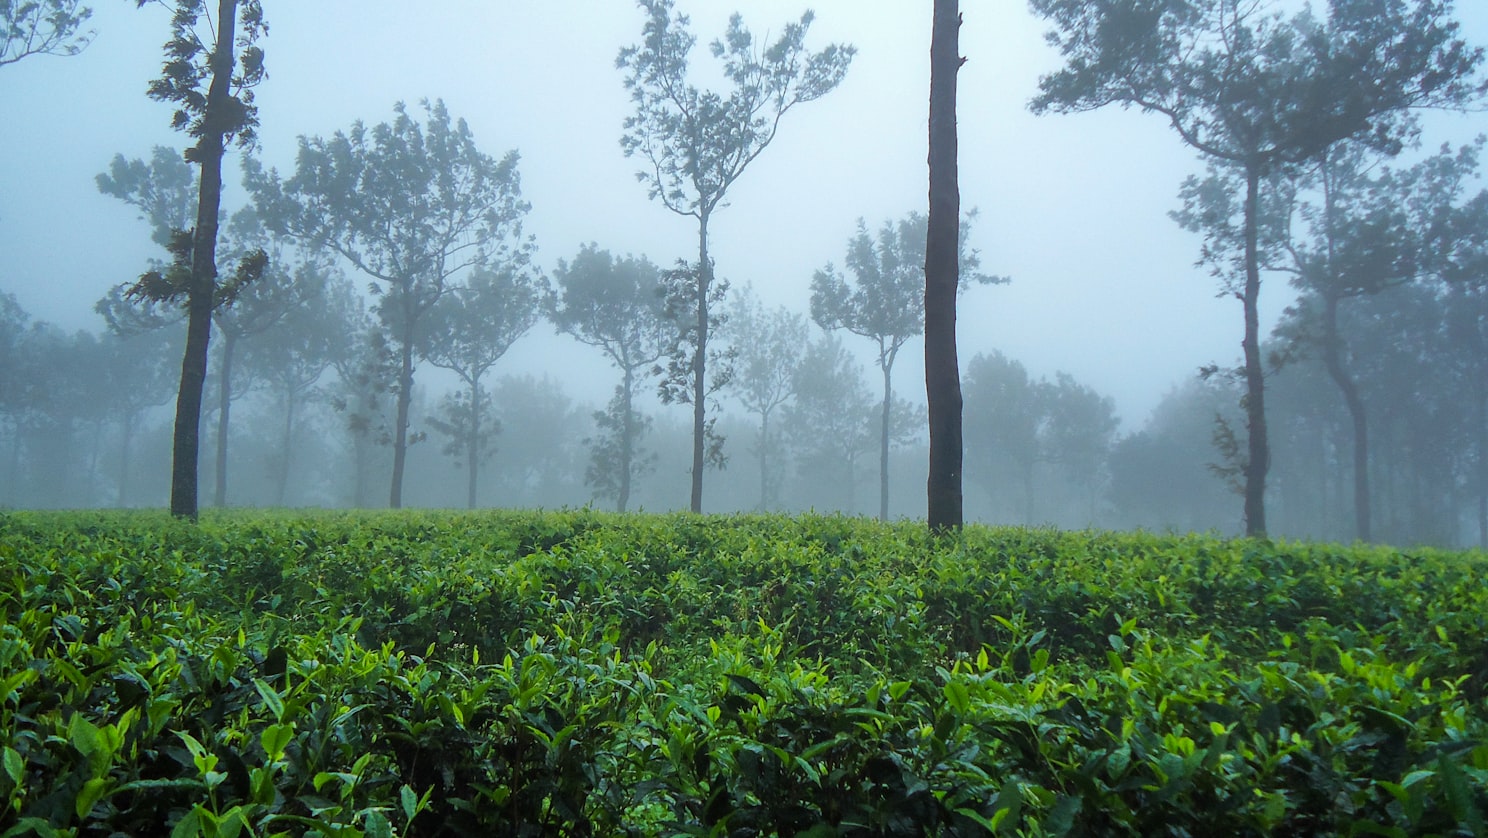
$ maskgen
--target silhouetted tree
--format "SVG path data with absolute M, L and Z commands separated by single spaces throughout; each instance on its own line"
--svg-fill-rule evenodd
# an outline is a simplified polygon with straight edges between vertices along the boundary
M 1031 0 L 1034 10 L 1056 25 L 1048 38 L 1064 55 L 1066 67 L 1041 79 L 1041 93 L 1031 102 L 1035 112 L 1092 110 L 1115 102 L 1165 116 L 1184 142 L 1209 158 L 1234 168 L 1245 185 L 1239 246 L 1205 251 L 1227 290 L 1243 302 L 1245 329 L 1243 344 L 1247 435 L 1242 457 L 1247 535 L 1265 536 L 1265 480 L 1269 464 L 1258 308 L 1260 285 L 1259 206 L 1262 181 L 1284 167 L 1308 161 L 1342 140 L 1354 139 L 1386 152 L 1398 151 L 1413 127 L 1405 112 L 1414 107 L 1460 104 L 1475 93 L 1471 77 L 1483 55 L 1457 38 L 1449 0 L 1377 3 L 1330 0 L 1325 21 L 1305 10 L 1287 19 L 1264 0 L 1131 0 L 1092 4 L 1081 0 Z
M 183 301 L 187 312 L 187 333 L 177 405 L 172 458 L 171 514 L 194 520 L 197 516 L 197 480 L 201 402 L 207 367 L 212 312 L 221 306 L 230 304 L 240 290 L 262 272 L 267 257 L 261 251 L 247 255 L 227 282 L 219 282 L 216 255 L 222 184 L 221 165 L 227 142 L 235 137 L 245 149 L 254 143 L 257 115 L 251 89 L 264 78 L 263 52 L 254 43 L 266 31 L 259 0 L 219 0 L 214 20 L 206 0 L 177 0 L 162 76 L 149 84 L 149 97 L 177 106 L 172 125 L 196 139 L 196 144 L 185 151 L 185 160 L 200 167 L 195 227 L 176 231 L 168 247 L 174 259 L 168 269 L 148 272 L 128 290 L 131 297 L 156 301 Z M 137 0 L 142 8 L 149 0 Z
M 420 125 L 399 102 L 394 121 L 368 129 L 360 122 L 328 139 L 301 137 L 295 175 L 285 180 L 250 160 L 246 180 L 270 228 L 336 252 L 373 279 L 378 295 L 377 312 L 400 356 L 396 383 L 397 413 L 393 430 L 394 457 L 389 504 L 401 508 L 414 370 L 423 338 L 421 319 L 439 300 L 453 277 L 474 266 L 524 263 L 534 246 L 522 236 L 521 221 L 530 206 L 521 200 L 515 150 L 498 160 L 480 151 L 465 120 L 452 121 L 443 101 L 424 102 L 426 125 Z
M 607 410 L 594 414 L 601 433 L 592 439 L 594 449 L 587 480 L 598 491 L 615 498 L 618 512 L 627 511 L 633 482 L 649 461 L 638 452 L 639 441 L 650 424 L 633 406 L 638 376 L 648 374 L 675 340 L 677 325 L 668 315 L 659 269 L 643 256 L 617 259 L 593 243 L 583 246 L 571 262 L 560 260 L 554 273 L 557 289 L 546 298 L 548 316 L 559 330 L 601 350 L 622 373 L 622 380 Z
M 673 0 L 638 0 L 647 17 L 641 44 L 622 49 L 616 60 L 637 111 L 625 120 L 621 144 L 626 155 L 641 157 L 646 166 L 636 177 L 648 187 L 649 195 L 674 213 L 696 219 L 698 227 L 698 255 L 688 309 L 692 316 L 691 392 L 685 402 L 693 406 L 693 439 L 691 510 L 701 512 L 704 463 L 716 462 L 717 440 L 709 437 L 707 362 L 711 306 L 721 297 L 714 290 L 714 264 L 708 252 L 708 225 L 732 185 L 775 137 L 783 115 L 797 105 L 820 98 L 841 83 L 855 51 L 851 46 L 831 45 L 814 54 L 803 45 L 814 15 L 806 11 L 798 22 L 787 24 L 774 42 L 759 50 L 738 13 L 732 16 L 725 36 L 710 46 L 732 88 L 727 96 L 700 89 L 688 82 L 688 58 L 696 39 L 688 31 L 689 18 L 673 13 Z
M 79 30 L 92 14 L 91 9 L 80 4 L 79 0 L 0 0 L 0 67 L 17 62 L 29 56 L 45 54 L 67 56 L 75 55 L 88 45 L 95 33 Z

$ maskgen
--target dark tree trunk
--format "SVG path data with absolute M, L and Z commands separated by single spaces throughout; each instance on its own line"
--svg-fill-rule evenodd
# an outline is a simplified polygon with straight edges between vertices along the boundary
M 1245 281 L 1242 296 L 1245 327 L 1243 344 L 1246 391 L 1243 401 L 1247 421 L 1248 455 L 1245 465 L 1244 512 L 1246 536 L 1265 538 L 1266 524 L 1264 503 L 1265 487 L 1270 458 L 1264 403 L 1264 375 L 1260 347 L 1258 301 L 1260 287 L 1258 229 L 1260 169 L 1254 162 L 1247 164 L 1244 215 L 1245 261 Z
M 959 277 L 958 253 L 959 201 L 956 119 L 956 82 L 960 64 L 958 0 L 935 0 L 931 52 L 931 80 L 929 128 L 929 207 L 926 255 L 925 319 L 925 354 L 929 441 L 929 471 L 927 483 L 928 525 L 933 534 L 956 532 L 963 526 L 962 461 L 962 402 L 956 341 L 956 293 Z
M 622 416 L 620 480 L 617 502 L 617 511 L 623 513 L 627 511 L 632 485 L 632 477 L 635 442 L 634 438 L 635 430 L 633 419 L 634 371 L 629 367 L 625 367 L 621 393 L 623 416 Z
M 232 375 L 237 336 L 235 332 L 223 329 L 223 349 L 220 380 L 219 409 L 216 444 L 214 507 L 221 508 L 226 507 L 227 481 L 227 458 L 230 418 L 230 408 L 232 397 Z
M 1371 512 L 1369 478 L 1369 450 L 1367 416 L 1357 385 L 1344 367 L 1337 321 L 1338 297 L 1331 295 L 1325 295 L 1323 349 L 1324 365 L 1343 397 L 1352 422 L 1353 494 L 1356 537 L 1363 542 L 1371 541 Z
M 699 216 L 699 263 L 697 280 L 696 319 L 697 338 L 693 360 L 693 448 L 690 505 L 691 512 L 700 513 L 702 509 L 703 472 L 706 455 L 706 354 L 709 331 L 708 297 L 713 275 L 707 248 L 707 232 L 708 216 L 706 211 Z
M 892 361 L 882 365 L 884 391 L 881 414 L 880 477 L 880 499 L 879 520 L 884 521 L 888 520 L 889 496 L 889 464 L 892 397 L 891 376 Z
M 405 310 L 405 325 L 400 347 L 400 366 L 394 441 L 394 459 L 391 482 L 389 505 L 391 509 L 400 509 L 402 505 L 402 488 L 406 459 L 413 373 L 413 334 Z
M 198 207 L 192 245 L 192 270 L 187 304 L 188 324 L 174 426 L 172 462 L 171 515 L 196 521 L 198 514 L 198 465 L 201 404 L 207 367 L 211 323 L 217 274 L 215 260 L 222 182 L 221 166 L 224 150 L 223 112 L 230 102 L 237 0 L 219 0 L 219 15 L 215 59 L 206 103 L 205 130 L 194 151 L 201 168 Z

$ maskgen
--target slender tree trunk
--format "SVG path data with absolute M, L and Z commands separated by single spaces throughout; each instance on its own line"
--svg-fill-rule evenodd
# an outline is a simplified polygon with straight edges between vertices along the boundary
M 394 459 L 391 482 L 389 505 L 391 509 L 400 509 L 402 505 L 402 490 L 406 459 L 413 373 L 413 340 L 412 330 L 405 313 L 405 324 L 400 349 L 400 367 L 394 442 Z
M 196 156 L 201 168 L 197 213 L 192 246 L 192 272 L 187 303 L 188 317 L 187 336 L 178 395 L 173 437 L 171 503 L 171 515 L 196 521 L 198 514 L 198 471 L 201 404 L 206 374 L 217 271 L 215 261 L 222 182 L 221 165 L 224 152 L 223 111 L 230 104 L 237 0 L 219 0 L 217 40 L 204 122 L 207 129 L 196 145 Z
M 881 412 L 880 467 L 880 499 L 879 520 L 884 521 L 888 520 L 889 496 L 889 463 L 892 396 L 891 375 L 892 362 L 880 364 L 883 376 L 884 394 Z
M 706 452 L 706 384 L 705 380 L 706 354 L 709 331 L 708 295 L 713 277 L 712 266 L 707 251 L 707 235 L 708 215 L 705 211 L 699 217 L 699 264 L 697 280 L 696 319 L 697 338 L 693 362 L 693 449 L 690 506 L 691 512 L 698 513 L 702 512 L 702 481 Z
M 1245 282 L 1242 297 L 1245 326 L 1243 344 L 1246 393 L 1243 402 L 1247 420 L 1248 456 L 1245 466 L 1244 509 L 1246 536 L 1264 538 L 1266 534 L 1264 495 L 1270 456 L 1264 404 L 1264 375 L 1260 347 L 1258 301 L 1260 288 L 1258 230 L 1260 171 L 1256 163 L 1248 163 L 1246 175 L 1246 195 L 1244 209 L 1245 267 Z
M 1324 365 L 1343 397 L 1352 422 L 1353 494 L 1356 537 L 1363 542 L 1371 541 L 1371 515 L 1368 462 L 1368 433 L 1366 412 L 1356 384 L 1344 366 L 1341 354 L 1341 339 L 1338 332 L 1337 318 L 1338 298 L 1330 294 L 1325 296 L 1323 348 Z
M 760 472 L 760 497 L 759 512 L 765 512 L 769 509 L 768 468 L 767 458 L 769 439 L 769 408 L 761 411 L 760 438 L 758 456 L 758 464 Z
M 478 467 L 480 440 L 480 427 L 481 423 L 480 408 L 482 396 L 477 383 L 471 382 L 471 419 L 468 444 L 468 466 L 467 509 L 476 509 L 477 499 Z
M 227 459 L 230 417 L 230 407 L 233 395 L 232 390 L 233 363 L 238 336 L 235 332 L 223 328 L 223 349 L 220 376 L 219 409 L 216 444 L 214 507 L 221 508 L 226 507 L 227 481 Z
M 631 490 L 635 440 L 635 430 L 632 410 L 634 390 L 634 371 L 627 366 L 624 371 L 621 393 L 623 414 L 622 425 L 620 482 L 617 503 L 617 511 L 623 513 L 627 511 Z
M 285 417 L 282 429 L 281 445 L 282 457 L 281 467 L 278 471 L 275 501 L 275 505 L 281 507 L 285 505 L 288 479 L 291 468 L 293 435 L 297 401 L 294 386 L 287 386 L 284 393 L 285 403 Z
M 925 354 L 929 440 L 929 473 L 927 482 L 928 526 L 936 534 L 959 531 L 963 525 L 961 393 L 956 341 L 956 292 L 959 279 L 958 249 L 959 205 L 956 118 L 956 84 L 960 64 L 958 0 L 935 0 L 931 52 L 931 80 L 929 128 L 929 208 L 926 256 L 925 321 Z
M 120 462 L 120 470 L 119 481 L 116 496 L 116 503 L 121 508 L 128 507 L 129 497 L 130 460 L 134 427 L 137 420 L 137 411 L 130 410 L 125 412 L 121 421 Z

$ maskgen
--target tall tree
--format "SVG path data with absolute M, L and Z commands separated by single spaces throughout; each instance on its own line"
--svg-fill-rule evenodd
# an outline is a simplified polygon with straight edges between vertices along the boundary
M 560 260 L 554 274 L 556 289 L 546 298 L 547 315 L 559 330 L 601 350 L 623 375 L 609 409 L 596 414 L 602 433 L 596 438 L 590 472 L 594 487 L 614 496 L 620 513 L 628 509 L 633 482 L 647 461 L 638 452 L 639 441 L 649 424 L 633 406 L 638 380 L 665 355 L 675 338 L 676 324 L 666 313 L 666 301 L 659 269 L 644 257 L 615 257 L 591 243 L 583 246 L 571 262 Z
M 500 271 L 477 267 L 465 284 L 453 288 L 430 311 L 427 344 L 424 355 L 430 363 L 455 373 L 467 389 L 461 397 L 466 409 L 457 425 L 461 432 L 457 435 L 467 467 L 467 508 L 474 509 L 477 503 L 478 465 L 482 458 L 483 423 L 488 397 L 481 385 L 482 378 L 506 353 L 514 342 L 527 333 L 538 318 L 543 289 L 528 269 L 525 261 Z
M 216 255 L 222 183 L 221 168 L 227 142 L 235 137 L 244 149 L 254 142 L 257 117 L 252 88 L 264 78 L 263 52 L 254 43 L 266 31 L 259 0 L 219 0 L 214 19 L 206 0 L 176 0 L 162 76 L 149 84 L 149 97 L 176 105 L 173 125 L 196 139 L 196 144 L 185 151 L 184 159 L 201 167 L 194 228 L 175 232 L 169 247 L 175 261 L 167 270 L 147 272 L 130 290 L 131 297 L 159 301 L 184 300 L 188 323 L 173 438 L 171 514 L 195 520 L 197 516 L 197 481 L 201 404 L 206 374 L 212 314 L 217 307 L 230 304 L 241 288 L 257 277 L 265 267 L 266 255 L 260 251 L 247 255 L 227 282 L 219 282 Z M 141 8 L 150 0 L 137 0 Z
M 962 482 L 962 401 L 956 335 L 956 296 L 960 285 L 958 255 L 960 207 L 956 118 L 957 75 L 964 60 L 959 53 L 959 29 L 962 21 L 957 0 L 935 0 L 933 8 L 929 118 L 929 207 L 925 261 L 925 357 L 929 439 L 929 464 L 927 482 L 927 520 L 932 533 L 942 534 L 960 531 L 964 520 Z
M 622 49 L 616 61 L 637 110 L 624 123 L 621 145 L 626 155 L 642 158 L 645 166 L 636 176 L 648 188 L 649 196 L 674 213 L 697 220 L 698 255 L 689 307 L 693 315 L 692 391 L 688 401 L 693 407 L 692 512 L 702 511 L 702 473 L 707 459 L 707 358 L 715 265 L 708 252 L 708 225 L 734 182 L 773 140 L 785 113 L 800 104 L 820 98 L 840 84 L 855 52 L 851 46 L 831 45 L 813 54 L 804 44 L 813 16 L 808 10 L 797 22 L 787 24 L 775 41 L 761 50 L 737 13 L 732 16 L 725 36 L 709 45 L 732 88 L 727 96 L 688 84 L 689 54 L 697 39 L 688 31 L 689 17 L 673 13 L 674 0 L 637 0 L 647 16 L 641 44 Z
M 1287 19 L 1269 0 L 1128 0 L 1092 4 L 1079 0 L 1032 0 L 1033 9 L 1056 26 L 1048 37 L 1065 58 L 1066 67 L 1042 78 L 1033 111 L 1076 112 L 1118 103 L 1163 115 L 1185 143 L 1209 158 L 1234 168 L 1244 185 L 1242 239 L 1225 280 L 1242 304 L 1245 325 L 1243 342 L 1247 437 L 1242 461 L 1247 535 L 1265 536 L 1265 481 L 1269 464 L 1258 305 L 1261 282 L 1259 223 L 1261 183 L 1279 169 L 1307 161 L 1343 140 L 1354 139 L 1386 152 L 1398 151 L 1413 128 L 1406 112 L 1415 107 L 1459 105 L 1477 92 L 1472 77 L 1483 56 L 1456 37 L 1458 26 L 1451 18 L 1451 0 L 1400 0 L 1388 3 L 1329 0 L 1327 19 L 1319 20 L 1306 10 Z
M 1369 425 L 1360 384 L 1352 368 L 1349 343 L 1340 326 L 1340 305 L 1346 300 L 1372 295 L 1416 278 L 1424 267 L 1425 255 L 1421 246 L 1426 231 L 1415 229 L 1411 217 L 1410 186 L 1415 179 L 1404 173 L 1372 177 L 1368 169 L 1375 162 L 1358 145 L 1341 145 L 1324 153 L 1293 185 L 1305 194 L 1297 209 L 1298 221 L 1287 241 L 1287 258 L 1280 268 L 1292 274 L 1292 282 L 1302 293 L 1278 329 L 1298 352 L 1315 352 L 1343 399 L 1351 423 L 1355 537 L 1366 542 L 1372 539 L 1372 507 L 1369 474 Z
M 913 212 L 897 222 L 884 222 L 875 241 L 860 218 L 856 235 L 849 241 L 845 263 L 854 278 L 851 282 L 830 264 L 815 273 L 812 281 L 811 316 L 823 329 L 844 329 L 876 342 L 877 362 L 883 381 L 880 429 L 880 519 L 888 517 L 891 408 L 893 402 L 892 369 L 899 352 L 908 341 L 924 332 L 925 251 L 928 219 L 925 215 Z M 992 282 L 1001 280 L 976 273 L 980 263 L 978 253 L 965 249 L 970 223 L 963 219 L 958 235 L 959 287 L 964 289 L 969 281 Z
M 521 221 L 531 206 L 521 200 L 517 152 L 511 151 L 499 160 L 480 151 L 465 120 L 453 120 L 442 101 L 424 102 L 425 124 L 421 124 L 398 102 L 394 121 L 367 129 L 359 120 L 348 133 L 338 132 L 330 139 L 300 137 L 295 175 L 285 180 L 250 160 L 245 178 L 271 229 L 335 251 L 372 279 L 380 296 L 376 310 L 398 353 L 397 414 L 393 430 L 394 457 L 389 498 L 392 508 L 401 508 L 414 372 L 421 345 L 423 318 L 439 300 L 454 277 L 480 264 L 499 270 L 503 264 L 525 263 L 534 245 L 522 235 Z
M 778 440 L 780 433 L 770 426 L 774 413 L 795 396 L 802 349 L 807 343 L 809 335 L 806 318 L 782 306 L 768 311 L 747 285 L 742 293 L 736 297 L 728 317 L 728 334 L 735 353 L 733 382 L 735 395 L 746 411 L 760 417 L 756 451 L 760 476 L 759 511 L 766 511 L 777 504 L 780 481 L 778 466 L 772 471 L 769 455 L 780 447 Z
M 91 9 L 80 4 L 79 0 L 0 0 L 0 68 L 34 55 L 75 55 L 88 45 L 94 33 L 80 29 L 92 14 Z

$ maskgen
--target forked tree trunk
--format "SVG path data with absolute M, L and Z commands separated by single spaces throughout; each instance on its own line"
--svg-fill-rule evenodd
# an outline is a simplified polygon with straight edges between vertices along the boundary
M 188 291 L 188 323 L 173 435 L 171 499 L 170 508 L 172 516 L 196 520 L 198 516 L 198 469 L 201 405 L 207 366 L 211 322 L 217 273 L 215 259 L 222 183 L 221 166 L 224 149 L 223 112 L 230 102 L 237 0 L 219 0 L 218 30 L 204 122 L 207 131 L 199 138 L 195 154 L 201 168 L 196 225 L 193 232 L 191 281 Z
M 958 252 L 959 200 L 956 119 L 956 83 L 960 64 L 958 0 L 935 0 L 932 38 L 929 131 L 929 208 L 926 253 L 925 323 L 925 354 L 929 441 L 929 470 L 927 482 L 928 524 L 933 534 L 958 532 L 963 524 L 962 461 L 962 402 L 956 341 L 956 293 L 959 277 Z

